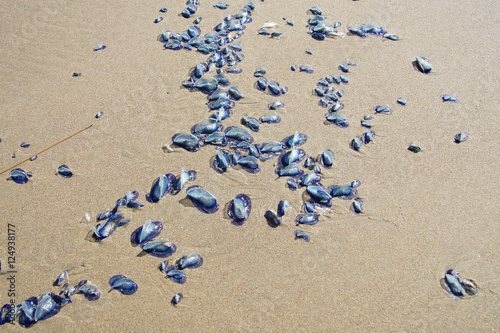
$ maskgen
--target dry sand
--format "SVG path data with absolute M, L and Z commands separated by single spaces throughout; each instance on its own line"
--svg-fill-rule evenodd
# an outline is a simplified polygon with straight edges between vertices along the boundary
M 222 12 L 203 0 L 195 16 L 188 20 L 178 16 L 185 2 L 122 1 L 92 3 L 73 0 L 21 1 L 2 2 L 0 62 L 0 165 L 3 170 L 87 126 L 93 127 L 20 166 L 34 176 L 25 186 L 6 180 L 8 173 L 2 175 L 0 209 L 1 304 L 7 303 L 7 223 L 16 226 L 16 303 L 46 291 L 58 291 L 51 283 L 60 272 L 68 270 L 72 285 L 85 278 L 102 288 L 102 298 L 91 303 L 79 295 L 56 316 L 33 326 L 30 331 L 201 331 L 428 332 L 486 332 L 500 329 L 500 263 L 498 111 L 499 73 L 499 1 L 454 1 L 259 1 L 241 40 L 245 60 L 239 64 L 244 73 L 230 77 L 245 95 L 224 125 L 237 125 L 243 115 L 258 117 L 268 112 L 266 105 L 276 99 L 255 89 L 253 72 L 258 66 L 268 69 L 266 77 L 290 88 L 280 99 L 286 104 L 280 125 L 262 125 L 261 131 L 253 134 L 256 142 L 279 140 L 297 130 L 310 136 L 303 149 L 314 157 L 323 149 L 332 149 L 336 156 L 334 168 L 324 171 L 323 185 L 341 184 L 360 179 L 359 195 L 364 201 L 364 212 L 357 217 L 349 209 L 351 202 L 337 199 L 316 225 L 302 227 L 312 236 L 309 243 L 294 239 L 294 217 L 303 210 L 303 188 L 293 193 L 286 188 L 286 178 L 275 179 L 273 161 L 261 163 L 262 171 L 256 175 L 233 169 L 218 175 L 208 165 L 216 150 L 208 146 L 193 154 L 181 149 L 167 155 L 161 148 L 175 133 L 184 132 L 208 116 L 205 95 L 181 88 L 196 60 L 203 61 L 208 57 L 197 52 L 164 50 L 157 39 L 162 29 L 181 32 L 198 16 L 204 17 L 200 26 L 206 34 L 227 15 L 237 13 L 247 1 L 227 1 L 231 7 Z M 178 286 L 157 270 L 160 259 L 150 256 L 138 257 L 139 250 L 130 244 L 130 234 L 147 219 L 160 220 L 165 225 L 162 233 L 179 247 L 173 258 L 195 251 L 204 257 L 204 266 L 187 272 L 187 283 Z M 143 198 L 159 173 L 179 173 L 181 168 L 197 170 L 197 183 L 216 195 L 221 209 L 210 216 L 183 204 L 186 191 L 151 205 Z M 324 110 L 312 92 L 319 78 L 339 73 L 338 64 L 350 60 L 358 64 L 350 73 L 343 100 L 350 127 L 344 129 L 324 125 Z M 353 36 L 319 42 L 307 35 L 308 8 L 317 3 L 330 20 L 342 22 L 341 30 L 356 24 L 378 22 L 402 39 L 396 43 L 373 35 L 363 39 Z M 138 190 L 145 206 L 137 211 L 122 211 L 132 221 L 99 244 L 84 239 L 96 223 L 83 221 L 88 211 L 94 218 L 130 190 Z M 445 271 L 452 268 L 479 283 L 479 294 L 460 301 L 452 300 L 439 285 Z M 374 142 L 356 152 L 349 148 L 350 139 L 365 132 L 358 122 L 378 104 L 390 104 L 395 112 L 391 116 L 373 115 Z M 239 192 L 249 195 L 254 206 L 249 220 L 241 227 L 232 226 L 222 208 Z M 108 279 L 118 273 L 134 279 L 140 288 L 133 296 L 108 291 Z M 275 209 L 279 200 L 288 200 L 293 207 L 277 229 L 269 228 L 263 216 L 267 209 Z M 278 21 L 283 37 L 278 40 L 256 35 L 265 21 Z M 411 67 L 417 55 L 428 58 L 435 67 L 428 76 Z M 66 163 L 76 174 L 69 180 L 54 175 L 56 167 Z M 316 72 L 310 75 L 289 70 L 292 64 L 310 64 Z M 471 135 L 467 142 L 455 144 L 452 137 L 461 130 Z M 440 94 L 456 93 L 460 103 L 442 103 Z M 163 5 L 170 9 L 160 24 L 152 23 Z M 169 301 L 179 291 L 186 296 L 175 309 Z M 411 142 L 423 147 L 417 155 L 406 150 Z M 25 331 L 18 324 L 3 326 L 10 331 Z M 409 101 L 405 108 L 395 103 L 399 96 Z M 92 52 L 100 42 L 108 47 L 104 51 Z M 296 22 L 293 27 L 285 25 L 284 16 Z M 18 146 L 24 141 L 32 144 L 27 150 Z M 105 113 L 99 120 L 93 117 L 99 110 Z

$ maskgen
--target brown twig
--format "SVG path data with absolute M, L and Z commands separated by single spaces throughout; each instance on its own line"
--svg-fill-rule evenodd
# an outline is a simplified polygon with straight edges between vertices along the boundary
M 94 125 L 89 125 L 89 126 L 65 138 L 47 148 L 26 159 L 11 167 L 1 172 L 0 171 L 0 175 L 14 168 L 31 159 L 32 156 L 37 156 L 41 154 L 59 144 L 82 132 L 88 129 Z

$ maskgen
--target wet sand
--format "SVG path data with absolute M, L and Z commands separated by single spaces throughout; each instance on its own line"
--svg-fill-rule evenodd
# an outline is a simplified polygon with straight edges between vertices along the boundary
M 417 3 L 388 1 L 275 1 L 258 2 L 241 39 L 245 59 L 239 65 L 244 73 L 230 75 L 231 82 L 244 94 L 223 126 L 238 125 L 243 114 L 258 118 L 268 112 L 267 105 L 277 99 L 255 89 L 254 69 L 267 68 L 266 77 L 288 87 L 290 92 L 278 98 L 285 103 L 279 125 L 261 125 L 261 131 L 252 134 L 257 143 L 279 140 L 298 131 L 310 137 L 301 148 L 314 157 L 326 148 L 335 152 L 334 168 L 322 171 L 325 186 L 361 180 L 358 192 L 364 203 L 364 212 L 357 216 L 350 211 L 351 201 L 335 199 L 330 210 L 321 214 L 318 225 L 298 227 L 311 235 L 310 243 L 294 240 L 295 216 L 303 212 L 304 188 L 293 192 L 286 188 L 286 176 L 276 180 L 274 160 L 263 162 L 257 175 L 230 168 L 226 174 L 216 174 L 209 166 L 215 147 L 204 147 L 194 154 L 179 148 L 167 155 L 161 148 L 175 133 L 184 132 L 207 117 L 206 96 L 180 87 L 196 63 L 208 57 L 197 52 L 164 50 L 157 38 L 163 29 L 181 33 L 198 16 L 203 35 L 229 14 L 236 14 L 247 2 L 228 0 L 230 7 L 223 12 L 204 0 L 191 20 L 178 16 L 185 2 L 170 3 L 117 1 L 98 5 L 75 1 L 55 0 L 42 2 L 20 1 L 3 3 L 0 57 L 0 169 L 5 169 L 92 124 L 89 129 L 19 166 L 34 175 L 26 185 L 17 185 L 2 174 L 0 209 L 1 304 L 7 303 L 7 224 L 16 225 L 16 304 L 46 291 L 58 291 L 51 283 L 65 269 L 72 285 L 85 278 L 100 286 L 102 298 L 91 303 L 78 294 L 57 316 L 33 325 L 31 331 L 236 331 L 393 332 L 494 331 L 500 328 L 499 194 L 498 104 L 499 4 L 493 1 L 421 1 Z M 178 246 L 172 260 L 195 251 L 205 258 L 202 267 L 187 271 L 187 282 L 181 286 L 167 279 L 156 269 L 161 259 L 143 255 L 130 242 L 130 234 L 148 218 L 165 224 L 162 234 Z M 221 209 L 210 216 L 185 203 L 185 190 L 176 196 L 169 195 L 153 205 L 144 198 L 158 174 L 179 173 L 181 168 L 197 170 L 197 183 L 216 195 Z M 354 36 L 322 41 L 313 40 L 307 32 L 308 7 L 318 4 L 328 19 L 342 22 L 341 31 L 361 23 L 378 23 L 401 38 L 396 43 L 373 35 L 363 39 Z M 313 92 L 317 79 L 339 74 L 338 64 L 354 60 L 342 100 L 350 126 L 344 129 L 324 124 L 325 110 Z M 143 209 L 121 211 L 132 221 L 98 244 L 85 239 L 97 214 L 113 207 L 116 200 L 132 190 L 139 191 Z M 479 294 L 456 302 L 440 287 L 440 280 L 450 267 L 478 283 Z M 252 199 L 252 215 L 242 227 L 232 225 L 222 209 L 238 193 L 245 193 Z M 140 288 L 131 296 L 109 291 L 108 279 L 118 273 L 134 279 Z M 358 122 L 369 113 L 376 139 L 356 152 L 349 148 L 350 140 L 366 131 Z M 284 199 L 292 205 L 279 228 L 268 227 L 263 215 Z M 280 40 L 256 35 L 266 20 L 279 23 Z M 417 56 L 428 58 L 434 67 L 429 76 L 416 71 L 411 64 Z M 65 163 L 76 173 L 70 180 L 55 176 L 55 169 Z M 374 115 L 373 106 L 390 104 L 393 115 Z M 291 72 L 291 64 L 313 66 L 314 74 Z M 442 103 L 441 94 L 457 94 L 460 103 Z M 452 138 L 461 131 L 469 133 L 469 140 L 456 145 Z M 186 296 L 176 308 L 169 301 L 178 291 Z M 169 8 L 162 22 L 153 24 L 162 5 Z M 406 150 L 413 142 L 423 149 L 418 155 Z M 25 331 L 17 324 L 4 326 L 11 331 Z M 400 96 L 408 101 L 406 108 L 395 103 Z M 104 51 L 92 52 L 99 43 L 108 46 Z M 92 213 L 92 222 L 85 222 L 84 213 Z M 294 27 L 286 25 L 283 16 L 294 21 Z M 32 144 L 28 149 L 18 147 L 23 142 Z M 98 111 L 105 113 L 98 119 L 93 118 Z

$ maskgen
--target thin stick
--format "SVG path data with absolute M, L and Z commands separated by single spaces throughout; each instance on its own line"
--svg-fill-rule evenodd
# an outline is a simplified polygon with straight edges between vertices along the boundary
M 1 172 L 0 171 L 0 175 L 16 167 L 29 160 L 34 156 L 37 156 L 41 154 L 59 144 L 82 132 L 88 129 L 94 125 L 91 125 L 87 127 L 63 139 L 47 148 L 30 157 L 11 167 Z

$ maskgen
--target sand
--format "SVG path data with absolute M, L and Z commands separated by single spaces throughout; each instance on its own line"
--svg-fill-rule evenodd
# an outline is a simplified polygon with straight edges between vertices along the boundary
M 91 128 L 19 166 L 34 175 L 26 185 L 17 185 L 2 174 L 0 209 L 1 304 L 8 302 L 7 224 L 15 224 L 16 274 L 16 304 L 46 291 L 59 291 L 51 283 L 65 269 L 72 285 L 86 278 L 101 288 L 102 298 L 91 303 L 78 294 L 58 315 L 33 326 L 30 331 L 99 331 L 280 332 L 285 331 L 340 332 L 486 332 L 500 329 L 500 280 L 498 198 L 500 193 L 498 149 L 499 3 L 494 1 L 282 1 L 259 1 L 241 40 L 245 59 L 239 64 L 244 73 L 229 76 L 244 94 L 223 126 L 237 125 L 243 115 L 261 117 L 275 98 L 254 89 L 256 67 L 267 68 L 266 77 L 288 87 L 290 92 L 278 98 L 285 103 L 280 124 L 263 126 L 254 136 L 256 143 L 279 140 L 298 131 L 310 137 L 301 148 L 314 157 L 324 149 L 332 149 L 336 157 L 333 169 L 323 169 L 323 185 L 361 181 L 358 194 L 364 201 L 364 212 L 357 216 L 350 211 L 351 201 L 334 199 L 331 209 L 321 214 L 318 225 L 299 227 L 309 233 L 311 241 L 294 240 L 295 216 L 303 211 L 304 187 L 293 193 L 286 186 L 286 178 L 276 179 L 273 160 L 261 163 L 261 172 L 254 174 L 234 169 L 219 175 L 209 168 L 215 147 L 204 147 L 194 154 L 179 148 L 168 154 L 161 149 L 175 133 L 184 132 L 208 116 L 205 95 L 180 87 L 197 61 L 204 61 L 208 57 L 197 52 L 164 50 L 157 38 L 163 29 L 181 33 L 197 17 L 204 17 L 199 26 L 205 34 L 229 14 L 236 14 L 246 2 L 228 0 L 230 7 L 224 11 L 211 7 L 217 1 L 203 2 L 191 20 L 178 16 L 185 2 L 121 1 L 94 3 L 62 0 L 36 1 L 3 2 L 1 18 L 0 77 L 0 164 L 2 171 L 91 124 Z M 181 286 L 169 280 L 156 268 L 162 259 L 138 255 L 141 251 L 130 243 L 130 233 L 149 219 L 163 221 L 163 234 L 179 248 L 171 260 L 195 251 L 204 257 L 203 267 L 187 271 L 187 282 Z M 197 170 L 196 183 L 215 194 L 221 208 L 209 216 L 186 204 L 185 190 L 176 196 L 169 195 L 153 205 L 144 198 L 159 173 L 179 174 L 181 168 Z M 342 22 L 341 30 L 362 23 L 378 23 L 401 38 L 396 43 L 373 35 L 363 39 L 353 36 L 319 42 L 307 35 L 308 8 L 316 3 L 330 20 Z M 339 74 L 338 64 L 354 60 L 342 100 L 350 126 L 344 129 L 324 124 L 324 110 L 313 93 L 318 78 Z M 135 189 L 145 206 L 137 211 L 121 210 L 132 221 L 98 244 L 86 239 L 96 215 L 112 207 L 118 198 Z M 477 282 L 479 294 L 455 302 L 441 286 L 439 281 L 451 267 Z M 233 226 L 223 212 L 225 205 L 238 193 L 248 194 L 253 204 L 250 218 L 242 227 Z M 376 139 L 357 153 L 348 147 L 351 140 L 365 131 L 358 122 L 369 113 Z M 117 273 L 131 278 L 140 286 L 133 296 L 109 292 L 108 279 Z M 268 227 L 263 215 L 284 199 L 292 205 L 279 228 Z M 278 22 L 282 39 L 271 39 L 256 33 L 266 21 Z M 429 58 L 435 69 L 427 76 L 411 66 L 417 56 Z M 55 169 L 65 163 L 76 173 L 70 180 L 55 176 Z M 374 115 L 373 106 L 390 104 L 393 115 Z M 291 64 L 313 66 L 313 75 L 290 71 Z M 440 94 L 457 94 L 460 103 L 442 103 Z M 452 137 L 461 131 L 469 133 L 469 140 L 456 145 Z M 178 291 L 186 296 L 176 308 L 169 301 Z M 169 8 L 162 22 L 153 24 L 162 5 Z M 413 142 L 423 149 L 418 155 L 406 150 Z M 10 331 L 25 331 L 17 324 L 3 326 Z M 400 96 L 408 101 L 406 108 L 395 103 Z M 92 52 L 99 43 L 108 46 L 104 51 Z M 294 21 L 294 26 L 286 26 L 283 16 Z M 85 222 L 84 213 L 92 214 L 92 222 Z M 23 141 L 32 144 L 26 149 L 18 147 Z M 105 113 L 98 119 L 93 118 L 98 111 Z

